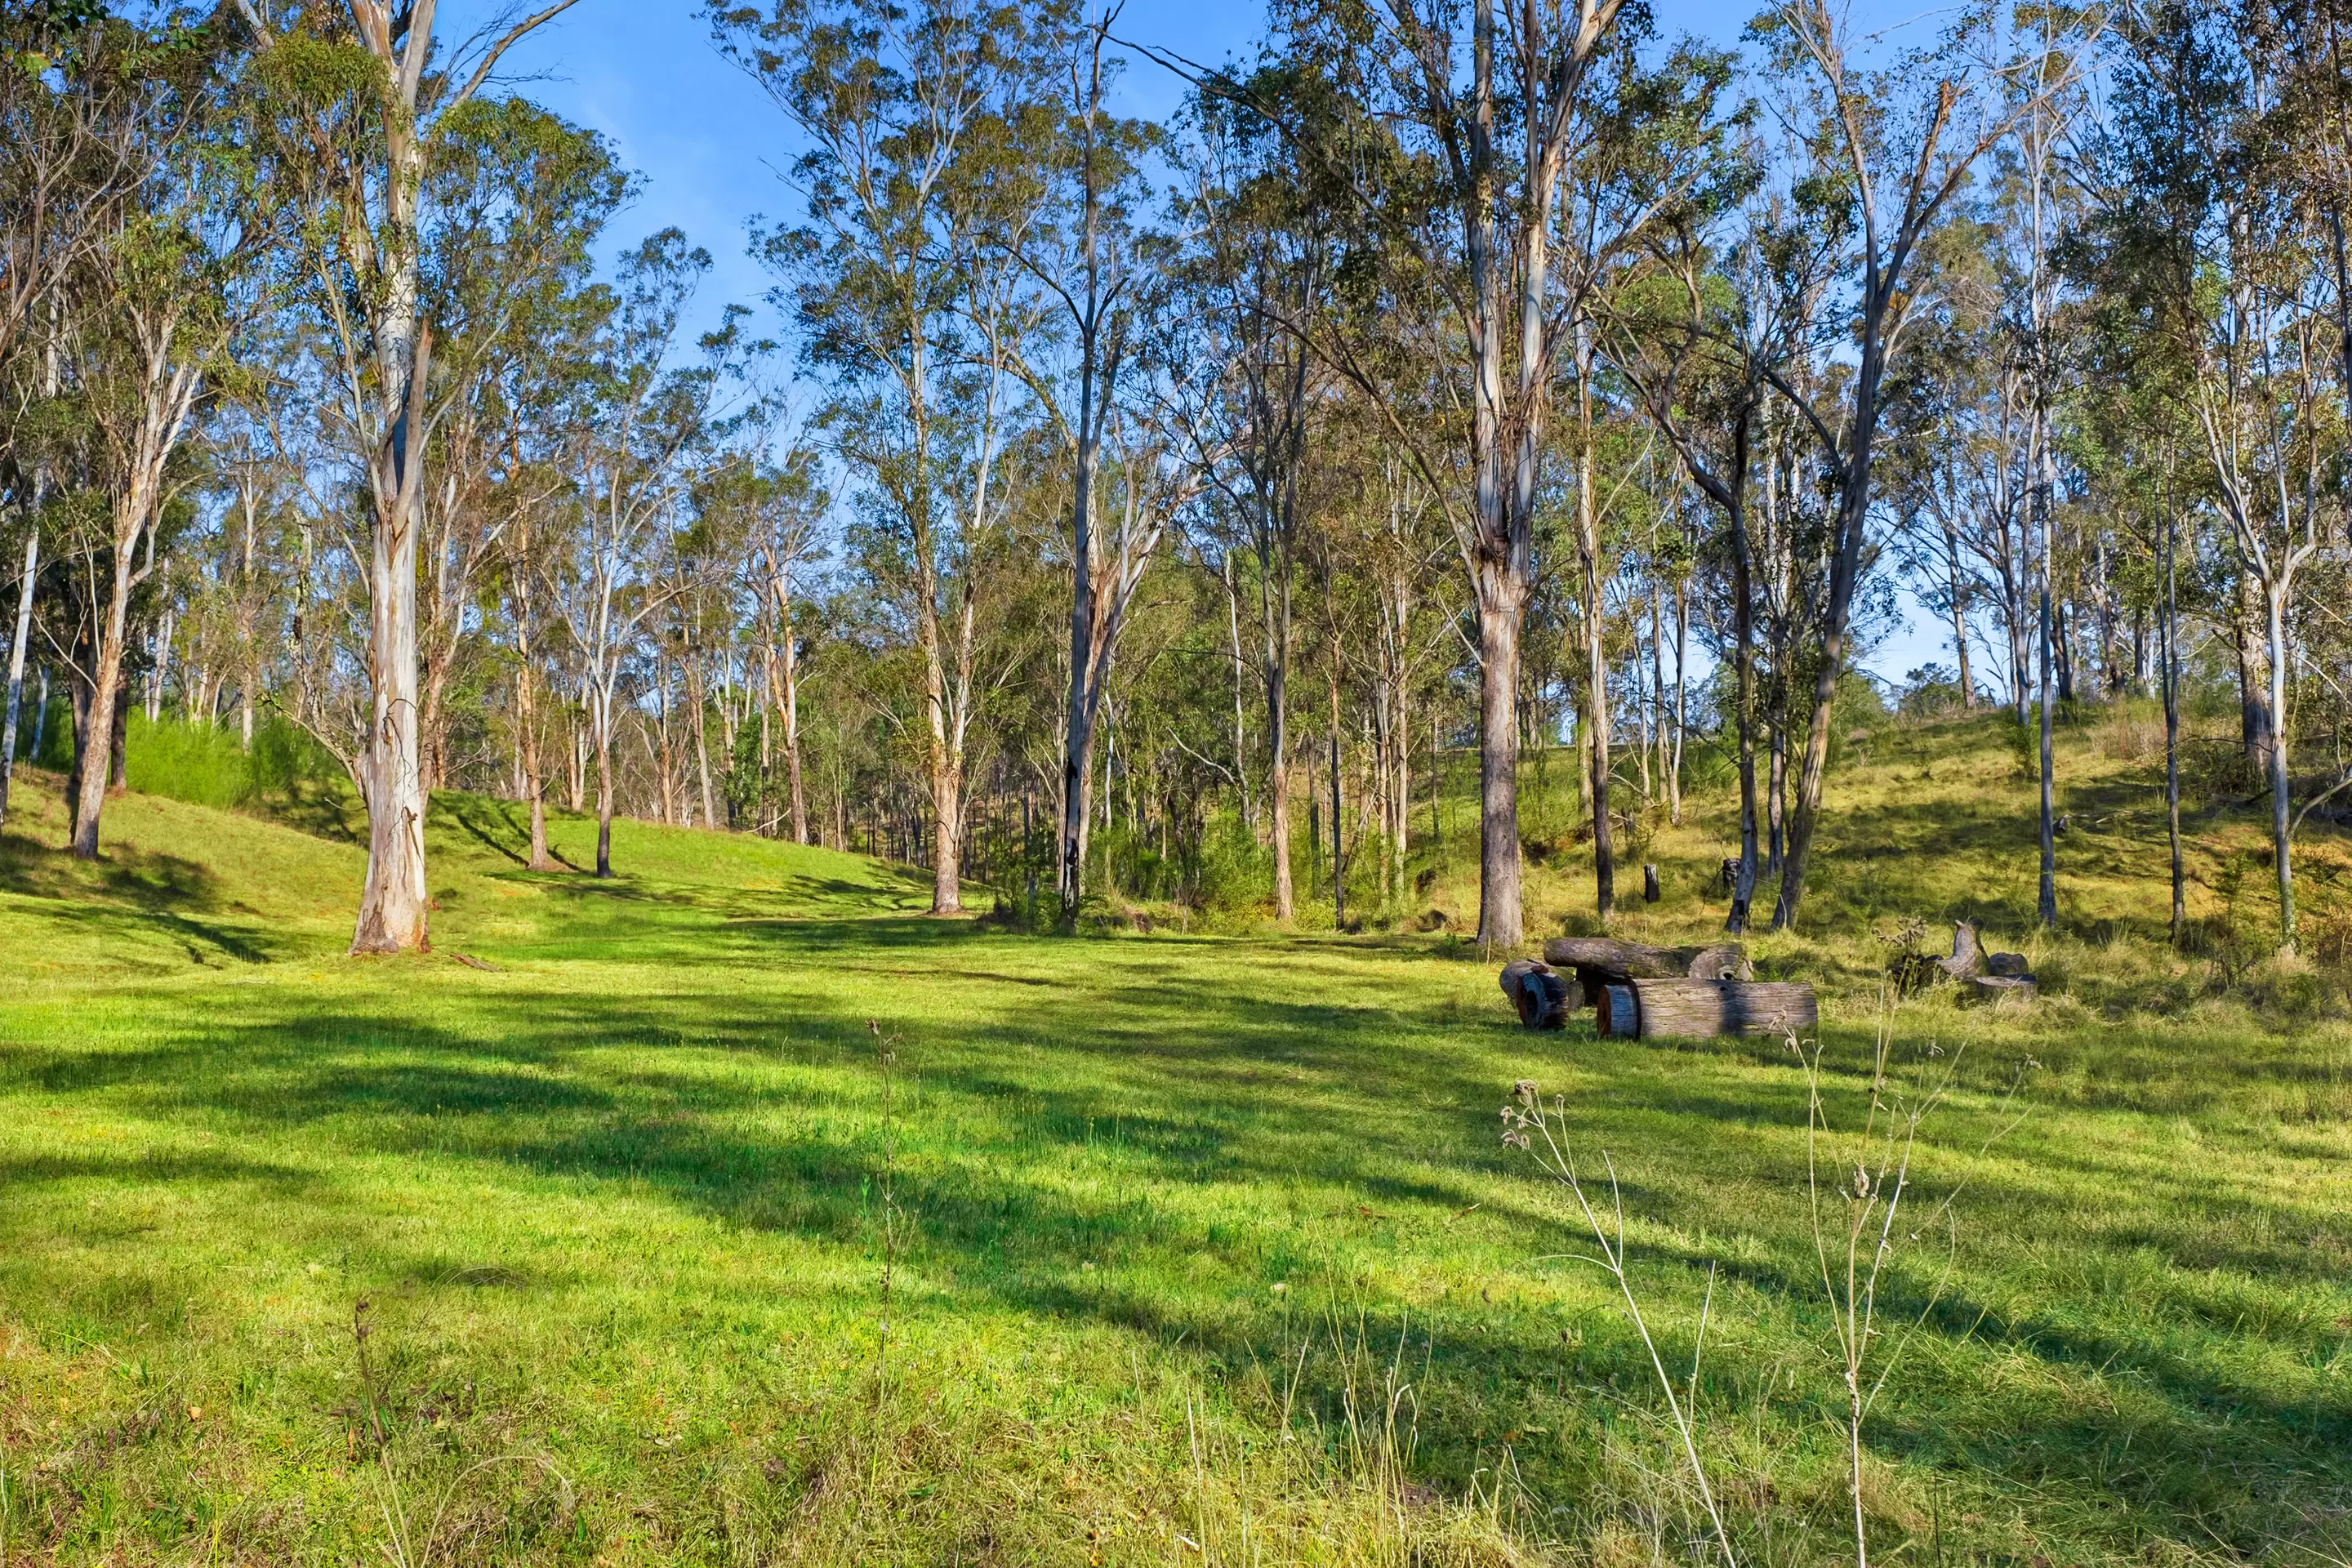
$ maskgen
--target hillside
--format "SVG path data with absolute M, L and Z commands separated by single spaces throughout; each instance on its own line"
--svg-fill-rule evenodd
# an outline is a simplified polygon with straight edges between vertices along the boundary
M 331 795 L 240 815 L 133 795 L 109 806 L 105 860 L 69 862 L 52 793 L 36 784 L 0 858 L 0 1547 L 9 1563 L 1648 1563 L 1705 1556 L 1709 1544 L 1649 1359 L 1567 1197 L 1496 1139 L 1496 1108 L 1522 1077 L 1564 1096 L 1570 1147 L 1622 1178 L 1633 1282 L 1665 1363 L 1701 1410 L 1700 1448 L 1744 1561 L 1851 1562 L 1837 1387 L 1807 1189 L 1806 1076 L 1779 1041 L 1657 1046 L 1518 1032 L 1479 956 L 1455 933 L 1035 937 L 921 917 L 918 879 L 860 858 L 624 823 L 614 883 L 520 868 L 517 820 L 501 803 L 449 796 L 432 821 L 436 953 L 387 962 L 341 958 L 362 855 Z M 2352 1150 L 2352 1029 L 2327 963 L 2242 959 L 2236 931 L 2267 920 L 2251 816 L 2196 805 L 2198 952 L 2161 946 L 2163 837 L 2144 717 L 2126 710 L 2065 731 L 2064 929 L 2033 937 L 2031 795 L 1996 719 L 1883 730 L 1847 745 L 1807 934 L 1757 940 L 1762 967 L 1825 982 L 1822 1170 L 1852 1166 L 1883 1019 L 1901 1104 L 1922 1110 L 1913 1229 L 1897 1233 L 1886 1305 L 1904 1347 L 1866 1426 L 1864 1510 L 1880 1559 L 2065 1563 L 2338 1560 L 2352 1550 L 2352 1229 L 2340 1174 Z M 2032 952 L 2053 994 L 2033 1012 L 1972 1012 L 1937 994 L 1881 1012 L 1882 929 L 1962 915 Z M 1708 931 L 1727 802 L 1712 784 L 1655 844 L 1668 897 L 1623 923 L 1659 935 Z M 1542 920 L 1587 918 L 1589 873 L 1570 844 L 1532 874 Z M 1465 856 L 1440 864 L 1421 900 L 1462 922 Z M 556 847 L 579 864 L 593 824 L 563 818 Z M 2314 824 L 2315 920 L 2334 842 Z

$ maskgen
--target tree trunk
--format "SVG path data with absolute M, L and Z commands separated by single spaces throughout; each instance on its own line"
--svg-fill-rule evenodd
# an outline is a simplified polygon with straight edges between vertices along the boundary
M 28 528 L 24 570 L 11 645 L 4 721 L 0 721 L 0 827 L 5 827 L 13 773 L 17 757 L 17 736 L 39 562 L 39 539 L 37 528 Z
M 2276 730 L 2276 712 L 2270 697 L 2272 683 L 2264 650 L 2257 646 L 2256 617 L 2260 613 L 2252 573 L 2241 571 L 2239 584 L 2239 614 L 2234 622 L 2242 698 L 2242 737 L 2247 763 L 2267 773 Z
M 1585 597 L 1583 620 L 1585 662 L 1582 709 L 1588 723 L 1591 820 L 1593 832 L 1596 912 L 1604 922 L 1613 914 L 1613 846 L 1611 802 L 1611 721 L 1605 637 L 1605 604 L 1595 480 L 1591 405 L 1591 367 L 1589 355 L 1580 355 L 1579 367 L 1581 439 L 1578 460 L 1577 529 Z
M 1845 660 L 1852 605 L 1860 573 L 1869 502 L 1871 454 L 1875 418 L 1875 387 L 1884 365 L 1866 354 L 1858 376 L 1861 384 L 1855 398 L 1853 447 L 1837 503 L 1835 540 L 1811 718 L 1793 816 L 1789 827 L 1780 883 L 1772 922 L 1774 931 L 1790 929 L 1797 920 L 1823 794 L 1833 703 Z
M 1726 933 L 1738 935 L 1746 931 L 1759 874 L 1759 814 L 1756 783 L 1755 733 L 1756 713 L 1752 593 L 1752 559 L 1743 504 L 1736 504 L 1729 518 L 1733 554 L 1735 718 L 1739 796 L 1740 852 L 1738 873 L 1725 925 Z
M 116 710 L 124 694 L 117 689 L 122 685 L 130 596 L 137 576 L 134 562 L 137 544 L 145 525 L 136 496 L 118 503 L 132 514 L 115 528 L 110 593 L 95 654 L 94 681 L 73 819 L 70 848 L 77 858 L 94 860 L 98 853 L 100 814 L 116 760 Z
M 593 718 L 593 743 L 596 763 L 598 830 L 595 877 L 607 879 L 613 877 L 611 841 L 614 805 L 612 762 L 612 732 L 610 692 L 604 691 L 597 694 L 597 711 Z
M 1668 766 L 1670 823 L 1678 828 L 1682 822 L 1682 782 L 1687 726 L 1687 653 L 1689 617 L 1687 584 L 1678 580 L 1673 591 L 1676 614 L 1675 671 L 1672 713 L 1674 726 Z
M 2168 501 L 2165 521 L 2164 554 L 2165 592 L 2160 629 L 2162 665 L 2162 692 L 2166 727 L 2167 799 L 2170 881 L 2170 926 L 2172 941 L 2177 947 L 2185 933 L 2185 867 L 2180 830 L 2179 744 L 2179 721 L 2177 651 L 2178 621 L 2175 555 L 2177 520 Z
M 1522 942 L 1521 870 L 1517 805 L 1517 770 L 1518 762 L 1517 697 L 1525 585 L 1507 563 L 1481 558 L 1475 564 L 1481 667 L 1480 847 L 1481 904 L 1477 939 L 1484 947 L 1509 950 Z
M 424 423 L 429 338 L 423 331 L 416 212 L 425 169 L 425 150 L 412 121 L 392 113 L 385 153 L 384 216 L 379 247 L 383 293 L 371 321 L 381 407 L 389 426 L 381 452 L 370 465 L 375 513 L 369 570 L 371 721 L 359 771 L 369 819 L 369 856 L 351 951 L 353 954 L 429 949 L 425 828 L 428 799 L 420 760 L 416 548 L 423 521 Z
M 2054 840 L 2053 655 L 2054 520 L 2051 510 L 2054 499 L 2055 469 L 2046 415 L 2037 413 L 2036 450 L 2041 470 L 2036 493 L 2042 551 L 2040 605 L 2041 661 L 2040 675 L 2039 758 L 2040 862 L 2037 912 L 2042 929 L 2054 930 L 2057 913 L 2054 888 Z
M 2288 738 L 2283 721 L 2274 731 L 2270 753 L 2270 783 L 2272 800 L 2272 826 L 2278 895 L 2282 948 L 2292 951 L 2296 942 L 2296 921 L 2290 851 Z M 2286 644 L 2285 605 L 2292 581 L 2283 574 L 2279 582 L 2265 584 L 2267 646 L 2270 668 L 2270 705 L 2273 715 L 2285 714 L 2285 683 L 2289 655 Z
M 780 713 L 788 784 L 793 841 L 804 846 L 810 841 L 803 781 L 803 758 L 797 712 L 797 663 L 788 594 L 780 606 L 782 686 Z
M 548 871 L 554 868 L 547 837 L 544 799 L 545 783 L 542 773 L 533 687 L 526 647 L 526 661 L 519 672 L 517 684 L 520 752 L 525 794 L 530 811 L 530 846 L 528 866 L 532 871 Z
M 692 727 L 705 829 L 712 829 L 719 826 L 707 744 L 707 706 L 704 681 L 698 660 L 688 665 L 688 694 L 694 705 Z
M 1955 531 L 1948 526 L 1944 530 L 1947 547 L 1948 587 L 1955 643 L 1957 667 L 1964 710 L 1973 712 L 1976 707 L 1975 692 L 1967 626 L 1965 585 L 1961 569 L 1958 542 Z

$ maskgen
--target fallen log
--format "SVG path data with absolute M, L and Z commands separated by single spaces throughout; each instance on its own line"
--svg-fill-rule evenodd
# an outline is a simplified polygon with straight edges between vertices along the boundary
M 1570 1007 L 1598 1006 L 1604 986 L 1637 978 L 1752 979 L 1753 969 L 1738 943 L 1725 943 L 1704 947 L 1660 948 L 1611 938 L 1562 937 L 1546 942 L 1545 957 L 1550 965 L 1575 970 L 1579 993 L 1570 997 Z
M 1676 978 L 1635 978 L 1604 986 L 1600 1005 L 1601 1034 L 1623 1037 L 1705 1037 L 1727 1034 L 1774 1035 L 1809 1030 L 1819 1023 L 1813 987 L 1806 984 Z

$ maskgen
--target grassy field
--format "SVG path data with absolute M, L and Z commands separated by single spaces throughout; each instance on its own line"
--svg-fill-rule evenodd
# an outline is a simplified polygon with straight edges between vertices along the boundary
M 1806 1077 L 1783 1042 L 1655 1046 L 1518 1032 L 1480 955 L 1444 934 L 1036 937 L 924 919 L 916 879 L 856 857 L 622 824 L 615 881 L 525 872 L 510 807 L 446 796 L 431 822 L 436 953 L 392 963 L 341 957 L 362 859 L 351 811 L 328 794 L 242 816 L 136 795 L 110 804 L 98 867 L 59 857 L 63 818 L 44 780 L 0 841 L 0 1563 L 1719 1563 L 1647 1356 L 1567 1196 L 1499 1141 L 1496 1110 L 1522 1077 L 1562 1096 L 1575 1150 L 1622 1178 L 1632 1279 L 1666 1363 L 1696 1396 L 1700 1450 L 1742 1563 L 1851 1562 L 1839 1380 L 1806 1184 Z M 1890 1026 L 1898 1082 L 1946 1081 L 1916 1156 L 1917 1230 L 1895 1237 L 1883 1358 L 1903 1343 L 1865 1428 L 1864 1510 L 1882 1563 L 2338 1562 L 2352 1554 L 2352 1033 L 2338 971 L 2259 960 L 2258 830 L 2226 812 L 2196 816 L 2198 952 L 2160 945 L 2162 842 L 2144 715 L 2116 711 L 2065 732 L 2064 929 L 2032 940 L 2030 794 L 1993 720 L 1877 732 L 1842 766 L 1809 933 L 1755 943 L 1761 969 L 1823 983 L 1827 1170 L 1851 1168 L 1875 1029 Z M 2033 1012 L 1971 1013 L 1936 994 L 1881 1013 L 1887 924 L 1967 915 L 2032 953 L 2051 994 Z M 1654 936 L 1706 932 L 1721 919 L 1699 889 L 1726 837 L 1720 799 L 1654 841 L 1669 897 L 1623 923 Z M 1572 848 L 1533 876 L 1547 930 L 1590 906 Z M 2336 844 L 2312 829 L 2313 947 L 2333 940 Z M 1468 914 L 1472 869 L 1446 863 L 1419 901 Z M 593 824 L 559 819 L 557 849 L 583 863 Z

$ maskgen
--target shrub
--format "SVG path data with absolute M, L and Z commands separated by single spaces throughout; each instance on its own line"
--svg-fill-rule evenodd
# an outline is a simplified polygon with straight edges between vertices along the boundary
M 290 793 L 299 784 L 331 778 L 339 770 L 336 762 L 305 732 L 274 717 L 257 725 L 253 750 L 247 753 L 234 731 L 211 724 L 169 718 L 150 721 L 142 712 L 133 711 L 127 726 L 127 775 L 131 789 L 222 809 L 243 806 L 265 795 Z

